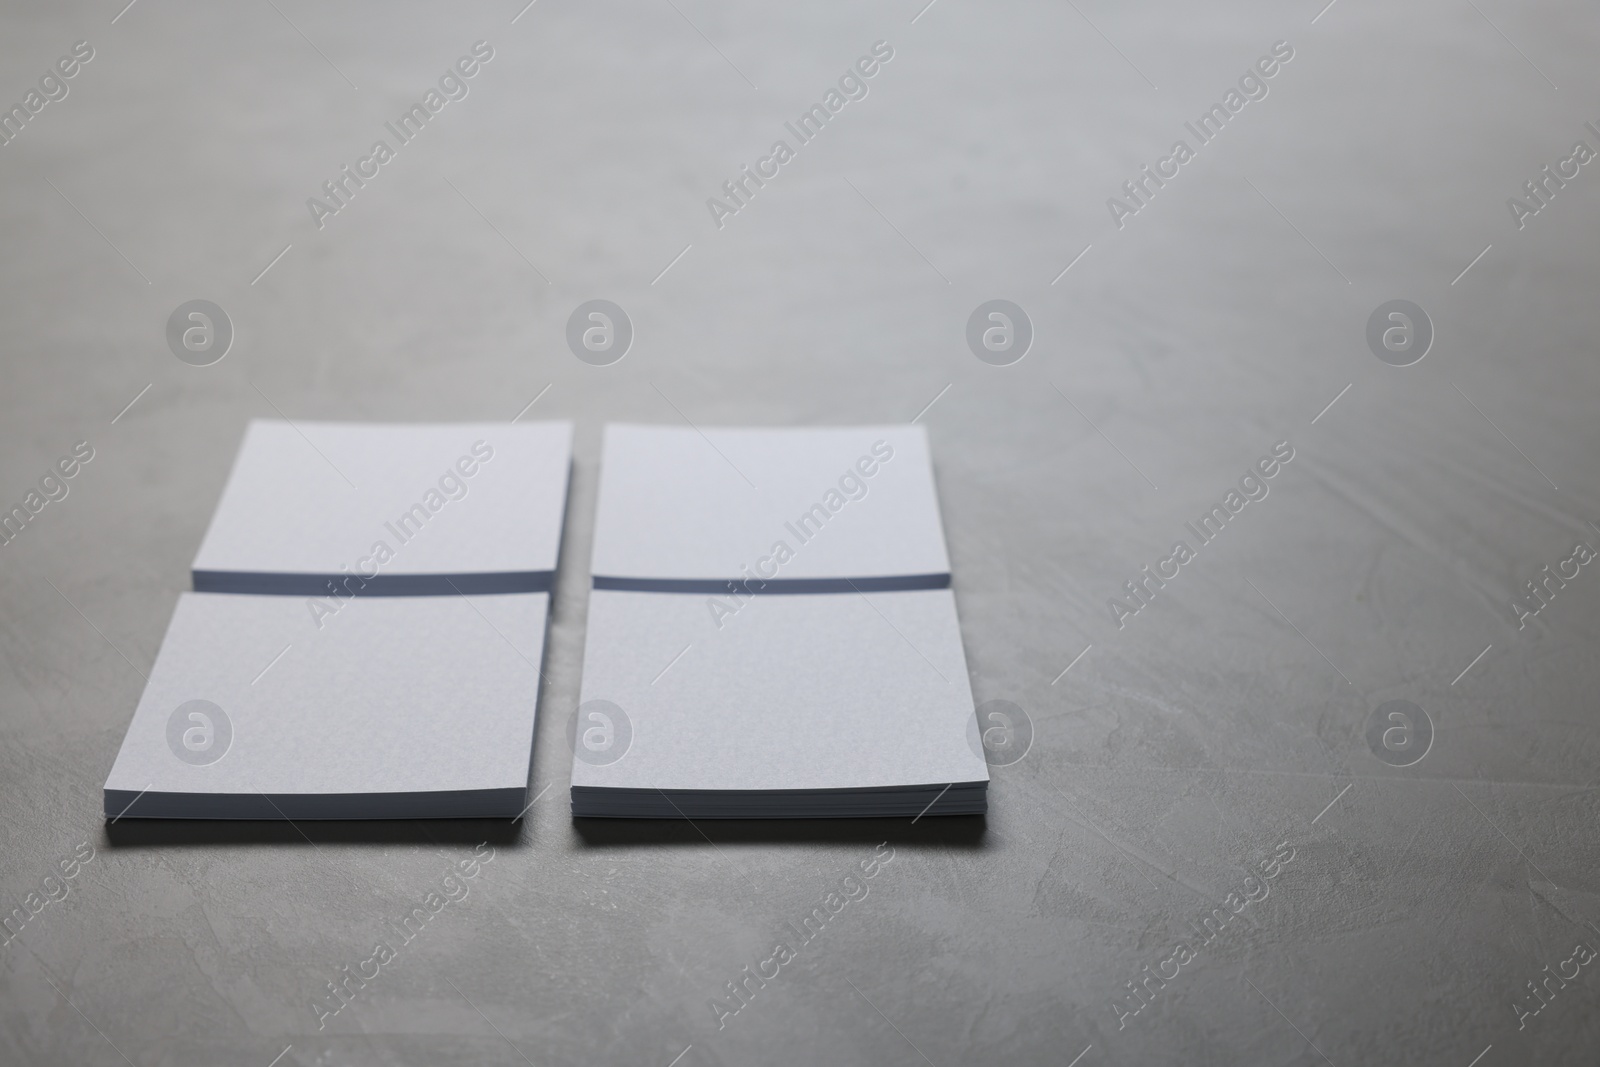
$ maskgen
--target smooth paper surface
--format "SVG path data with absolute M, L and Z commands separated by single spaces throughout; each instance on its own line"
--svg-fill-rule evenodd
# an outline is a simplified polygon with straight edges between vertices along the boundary
M 259 795 L 300 798 L 291 817 L 383 817 L 390 812 L 514 816 L 527 786 L 548 599 L 546 594 L 351 599 L 319 626 L 300 597 L 183 593 L 106 785 L 108 816 L 141 793 L 125 817 L 177 814 L 175 802 L 190 796 L 187 817 L 250 817 L 236 805 L 209 802 L 209 797 L 248 797 L 262 817 L 281 817 L 260 809 Z M 221 708 L 231 736 L 221 757 L 204 764 L 208 751 L 185 758 L 169 727 L 179 707 L 199 699 Z
M 582 700 L 610 700 L 627 716 L 632 737 L 622 758 L 600 765 L 574 759 L 572 786 L 656 790 L 839 790 L 988 781 L 987 766 L 976 746 L 974 710 L 952 593 L 948 589 L 874 594 L 787 595 L 749 598 L 735 615 L 716 618 L 705 596 L 595 590 L 590 598 Z
M 571 454 L 570 423 L 369 424 L 254 420 L 249 426 L 227 484 L 194 563 L 196 590 L 326 595 L 329 578 L 352 592 L 401 594 L 546 590 L 557 563 Z
M 592 563 L 597 589 L 612 580 L 741 580 L 747 575 L 775 581 L 940 576 L 946 585 L 949 568 L 925 432 L 920 426 L 825 428 L 694 428 L 611 424 L 606 426 Z

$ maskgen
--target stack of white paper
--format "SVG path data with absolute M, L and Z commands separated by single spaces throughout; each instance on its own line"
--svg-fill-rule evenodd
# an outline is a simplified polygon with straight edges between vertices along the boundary
M 975 721 L 925 434 L 920 427 L 707 430 L 611 425 L 605 433 L 582 694 L 575 727 L 572 795 L 574 815 L 677 818 L 820 817 L 982 813 L 986 809 L 987 767 L 973 741 Z
M 183 593 L 105 788 L 107 817 L 250 819 L 348 819 L 516 816 L 525 805 L 548 594 L 355 599 L 318 630 L 300 597 Z
M 550 588 L 557 561 L 570 463 L 570 424 L 371 425 L 256 422 L 250 428 L 194 567 L 195 594 L 183 594 L 104 790 L 107 817 L 309 819 L 516 816 L 526 800 Z
M 302 596 L 429 595 L 550 591 L 559 548 L 570 461 L 571 423 L 363 424 L 251 422 L 212 522 L 192 566 L 195 591 L 285 594 Z

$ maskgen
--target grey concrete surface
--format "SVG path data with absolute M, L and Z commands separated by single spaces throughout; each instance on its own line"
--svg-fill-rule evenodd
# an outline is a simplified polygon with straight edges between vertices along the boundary
M 5 3 L 0 103 L 18 102 L 78 40 L 95 54 L 0 152 L 1 504 L 10 509 L 80 440 L 95 455 L 0 553 L 0 901 L 27 917 L 0 952 L 0 1061 L 9 1064 L 960 1064 L 1584 1064 L 1600 1055 L 1600 978 L 1573 946 L 1597 946 L 1600 576 L 1575 562 L 1519 625 L 1518 596 L 1600 536 L 1595 285 L 1596 165 L 1582 166 L 1519 226 L 1507 199 L 1600 133 L 1599 31 L 1590 8 L 1544 0 L 1001 4 L 949 0 L 819 4 L 474 2 L 450 4 Z M 99 794 L 248 418 L 423 420 L 511 418 L 574 418 L 579 445 L 527 816 L 515 824 L 105 825 Z M 799 425 L 913 420 L 930 428 L 975 698 L 1018 704 L 1035 733 L 1024 759 L 995 769 L 987 818 L 829 824 L 575 824 L 563 732 L 579 688 L 599 430 L 605 420 Z M 882 39 L 894 58 L 719 229 L 706 203 Z M 481 39 L 494 56 L 320 228 L 307 204 Z M 624 360 L 594 367 L 566 349 L 567 316 L 594 297 L 624 307 L 637 334 Z M 1016 301 L 1036 331 L 1025 359 L 992 367 L 967 349 L 967 317 L 992 297 Z M 167 348 L 167 317 L 192 298 L 222 306 L 236 335 L 220 363 L 192 367 Z M 1368 350 L 1368 317 L 1395 298 L 1422 306 L 1435 335 L 1424 359 L 1398 368 Z M 1294 55 L 1208 144 L 1185 130 L 1280 40 Z M 1281 440 L 1295 455 L 1207 545 L 1186 530 Z M 1391 700 L 1425 711 L 1432 745 L 1409 767 L 1367 739 L 1370 716 Z M 1182 137 L 1195 154 L 1118 227 L 1106 202 Z M 1108 602 L 1182 538 L 1195 555 L 1121 626 Z M 826 894 L 889 848 L 864 896 L 829 914 Z M 795 954 L 738 1002 L 725 985 L 759 969 L 782 940 Z M 394 926 L 433 892 L 445 902 L 406 942 Z M 1191 925 L 1249 893 L 1219 934 L 1205 942 Z M 343 1004 L 327 984 L 378 968 Z M 792 930 L 819 905 L 828 921 L 805 943 Z

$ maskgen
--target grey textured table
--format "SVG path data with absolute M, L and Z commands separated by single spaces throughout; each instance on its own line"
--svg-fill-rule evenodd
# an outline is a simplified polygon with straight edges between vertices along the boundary
M 0 952 L 0 1061 L 9 1064 L 961 1064 L 1593 1064 L 1600 1049 L 1600 977 L 1577 944 L 1600 947 L 1595 706 L 1600 580 L 1573 547 L 1600 544 L 1594 238 L 1599 178 L 1572 146 L 1600 147 L 1594 12 L 1551 0 L 1206 4 L 726 4 L 722 2 L 375 4 L 12 3 L 0 35 L 0 101 L 28 115 L 0 153 L 5 388 L 0 393 L 0 503 L 9 510 L 80 440 L 94 456 L 0 551 L 0 896 L 16 927 Z M 526 818 L 514 824 L 105 824 L 99 793 L 248 418 L 509 419 L 574 418 L 578 455 Z M 842 424 L 915 419 L 930 429 L 976 701 L 1011 700 L 1031 721 L 1032 749 L 994 774 L 987 818 L 843 823 L 574 823 L 563 737 L 580 681 L 598 434 L 606 419 L 704 424 Z M 592 297 L 616 301 L 636 330 L 625 359 L 595 367 L 567 350 L 566 319 Z M 194 367 L 168 350 L 166 320 L 193 298 L 218 303 L 235 333 L 225 359 Z M 1024 359 L 997 367 L 968 350 L 968 316 L 995 297 L 1018 303 L 1035 333 Z M 787 129 L 881 39 L 894 52 L 805 143 Z M 407 141 L 387 132 L 480 39 L 493 50 Z M 477 849 L 476 875 L 406 942 L 395 927 Z M 1280 441 L 1294 452 L 1248 503 L 1227 494 Z M 888 850 L 863 898 L 828 905 L 843 877 Z M 81 39 L 94 57 L 44 87 L 31 114 L 25 95 Z M 1378 320 L 1397 352 L 1367 343 L 1368 318 L 1400 298 L 1427 316 Z M 1225 94 L 1282 40 L 1293 53 L 1228 104 Z M 721 189 L 747 165 L 770 175 L 732 202 Z M 322 190 L 348 165 L 370 175 L 334 202 Z M 1188 528 L 1217 504 L 1229 521 L 1207 542 Z

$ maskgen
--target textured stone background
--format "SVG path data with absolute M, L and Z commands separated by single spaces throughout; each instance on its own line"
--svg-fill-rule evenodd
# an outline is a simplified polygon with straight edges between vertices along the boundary
M 962 1064 L 1500 1064 L 1593 1062 L 1600 1047 L 1600 978 L 1590 966 L 1519 1032 L 1514 1002 L 1581 939 L 1600 947 L 1595 708 L 1600 578 L 1588 567 L 1521 631 L 1511 601 L 1599 521 L 1593 167 L 1518 231 L 1505 202 L 1600 119 L 1596 20 L 1582 5 L 1494 0 L 978 5 L 965 0 L 749 5 L 706 0 L 425 4 L 12 3 L 0 39 L 0 102 L 11 103 L 80 38 L 96 56 L 0 155 L 1 501 L 8 507 L 79 439 L 97 456 L 0 556 L 0 902 L 21 901 L 85 841 L 95 857 L 0 953 L 0 1060 L 8 1064 Z M 578 457 L 531 784 L 544 796 L 517 824 L 105 825 L 99 793 L 248 418 L 510 419 L 549 386 L 526 416 L 577 419 Z M 988 818 L 836 824 L 573 824 L 562 735 L 579 687 L 598 435 L 604 420 L 783 425 L 907 421 L 927 410 L 975 697 L 1023 706 L 1037 738 L 1021 763 L 995 769 Z M 880 38 L 896 50 L 870 89 L 719 231 L 704 202 Z M 304 203 L 479 38 L 496 51 L 470 88 L 319 231 Z M 1118 630 L 1106 602 L 1280 439 L 1296 458 L 1148 607 Z M 1105 202 L 1280 39 L 1296 57 L 1120 231 Z M 313 999 L 481 841 L 495 860 L 322 1031 Z M 1270 890 L 1121 1030 L 1113 1001 L 1283 841 L 1296 851 Z M 708 1002 L 883 840 L 895 859 L 720 1031 Z M 1003 369 L 978 362 L 963 340 L 968 314 L 994 296 L 1020 303 L 1038 332 L 1027 358 Z M 626 308 L 638 337 L 621 363 L 593 368 L 565 348 L 566 317 L 595 296 Z M 193 297 L 220 303 L 238 333 L 226 359 L 197 369 L 167 351 L 166 317 Z M 1437 333 L 1424 361 L 1396 369 L 1367 350 L 1367 316 L 1394 297 L 1420 303 Z M 1397 698 L 1425 708 L 1436 737 L 1421 763 L 1389 767 L 1363 737 L 1372 709 Z

